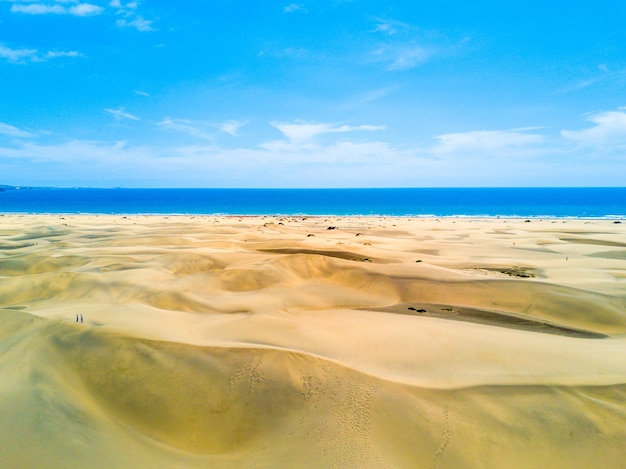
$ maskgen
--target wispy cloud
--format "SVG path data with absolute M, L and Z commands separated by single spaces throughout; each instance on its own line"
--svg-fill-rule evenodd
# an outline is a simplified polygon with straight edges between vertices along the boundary
M 71 6 L 66 6 L 59 3 L 66 3 L 64 2 L 51 3 L 45 2 L 35 2 L 31 3 L 17 3 L 12 5 L 10 12 L 34 15 L 57 14 L 64 14 L 78 16 L 92 16 L 101 14 L 104 10 L 101 6 L 88 3 L 81 3 Z
M 140 16 L 139 16 L 131 20 L 119 19 L 116 22 L 117 26 L 124 28 L 136 28 L 137 30 L 142 32 L 153 31 L 154 29 L 152 26 L 153 20 L 147 20 Z
M 54 0 L 42 1 L 20 0 L 7 0 L 13 2 L 11 12 L 20 14 L 33 15 L 46 15 L 50 14 L 63 15 L 70 15 L 80 17 L 96 16 L 105 12 L 105 8 L 99 5 L 84 2 L 82 3 L 76 0 Z M 138 13 L 139 2 L 135 1 L 131 1 L 124 3 L 119 0 L 113 0 L 109 2 L 109 6 L 115 10 L 116 15 L 122 16 L 116 22 L 117 26 L 121 28 L 133 28 L 143 32 L 156 30 L 153 26 L 154 20 L 147 19 Z
M 67 9 L 61 5 L 55 4 L 56 5 L 33 4 L 14 4 L 11 8 L 11 12 L 15 13 L 19 13 L 35 15 L 50 14 L 67 14 Z
M 209 141 L 213 141 L 216 137 L 215 133 L 215 129 L 228 134 L 232 136 L 236 136 L 241 128 L 249 123 L 245 120 L 230 120 L 222 122 L 210 122 L 187 119 L 174 119 L 166 117 L 157 124 L 162 129 L 179 132 L 186 134 L 193 137 Z
M 369 32 L 381 39 L 375 42 L 376 46 L 370 50 L 368 61 L 375 63 L 379 63 L 388 71 L 401 71 L 414 69 L 420 66 L 436 57 L 452 56 L 466 50 L 471 41 L 470 37 L 465 37 L 455 40 L 438 31 L 432 30 L 425 30 L 404 22 L 393 19 L 387 19 L 375 18 L 375 28 Z
M 134 93 L 140 96 L 147 97 L 151 96 L 150 95 L 150 94 L 144 91 L 139 90 L 135 90 Z
M 70 14 L 78 16 L 88 16 L 97 15 L 103 12 L 105 8 L 92 4 L 84 3 L 69 8 Z
M 49 51 L 45 54 L 45 58 L 49 58 L 76 57 L 83 57 L 85 56 L 81 53 L 77 51 Z
M 37 60 L 38 56 L 38 51 L 35 49 L 13 49 L 0 44 L 0 57 L 1 57 L 11 62 L 16 62 L 33 61 Z
M 31 138 L 37 136 L 34 133 L 22 130 L 14 126 L 4 123 L 0 123 L 0 134 L 7 135 L 11 137 L 26 138 Z
M 398 71 L 412 69 L 417 67 L 425 62 L 434 55 L 434 51 L 413 43 L 408 44 L 401 44 L 385 45 L 374 51 L 374 56 L 380 61 L 386 63 L 385 69 L 389 71 Z
M 604 64 L 598 65 L 596 74 L 588 78 L 579 81 L 559 91 L 564 94 L 579 91 L 605 82 L 626 81 L 626 69 L 612 70 Z
M 125 112 L 123 108 L 119 108 L 117 109 L 105 109 L 104 111 L 109 114 L 113 116 L 118 121 L 126 119 L 130 120 L 139 121 L 140 119 L 132 114 Z
M 383 100 L 400 89 L 400 86 L 396 85 L 392 85 L 382 88 L 374 89 L 357 94 L 348 98 L 342 103 L 337 104 L 339 109 L 353 110 L 355 108 L 361 107 L 370 103 Z
M 110 170 L 109 179 L 114 182 L 113 174 L 121 168 L 129 167 L 134 171 L 141 171 L 141 166 L 155 156 L 154 150 L 149 150 L 144 147 L 129 147 L 125 141 L 105 142 L 72 139 L 64 142 L 43 144 L 26 141 L 13 148 L 0 147 L 0 157 L 25 160 L 43 164 L 52 163 L 60 165 L 66 169 L 69 174 L 81 173 L 83 177 L 92 177 L 94 167 L 100 168 L 106 167 Z
M 373 32 L 378 32 L 383 33 L 387 35 L 394 35 L 400 32 L 406 32 L 413 29 L 409 24 L 399 21 L 390 19 L 381 19 L 376 19 L 377 24 Z
M 534 131 L 539 128 L 531 127 L 522 129 L 502 130 L 486 130 L 444 134 L 435 137 L 439 142 L 428 151 L 434 155 L 462 154 L 469 155 L 495 155 L 506 156 L 514 154 L 545 142 L 545 136 Z
M 279 130 L 286 138 L 292 142 L 306 142 L 321 134 L 337 133 L 341 133 L 359 131 L 369 131 L 384 130 L 385 126 L 363 125 L 356 126 L 344 125 L 340 125 L 329 123 L 308 123 L 300 121 L 293 123 L 284 123 L 272 122 L 271 125 Z
M 383 99 L 398 90 L 398 86 L 393 85 L 387 87 L 371 90 L 359 96 L 357 99 L 358 102 L 365 103 L 374 102 Z
M 622 150 L 626 150 L 626 106 L 616 110 L 593 113 L 586 116 L 586 120 L 594 125 L 590 127 L 582 130 L 563 130 L 561 134 L 563 138 L 575 144 L 580 147 L 593 148 L 600 151 L 611 150 L 618 148 Z
M 22 48 L 16 49 L 0 44 L 0 57 L 10 62 L 18 63 L 35 62 L 44 62 L 50 59 L 85 57 L 79 51 L 61 51 L 55 50 L 41 53 L 36 49 L 30 49 Z
M 236 136 L 239 130 L 249 122 L 246 120 L 230 120 L 225 122 L 217 124 L 217 128 L 221 131 L 231 135 L 232 136 Z
M 120 0 L 112 0 L 109 5 L 117 10 L 116 14 L 123 17 L 116 21 L 117 26 L 121 28 L 134 28 L 142 32 L 147 32 L 156 30 L 153 26 L 154 20 L 149 20 L 138 14 L 137 11 L 139 7 L 139 2 L 135 1 L 131 1 L 123 4 Z
M 158 127 L 168 130 L 184 133 L 193 137 L 211 141 L 215 138 L 206 128 L 211 127 L 211 124 L 187 119 L 174 119 L 167 117 L 158 123 Z
M 284 12 L 289 13 L 300 12 L 304 12 L 304 13 L 308 12 L 308 10 L 300 4 L 292 3 L 284 7 Z

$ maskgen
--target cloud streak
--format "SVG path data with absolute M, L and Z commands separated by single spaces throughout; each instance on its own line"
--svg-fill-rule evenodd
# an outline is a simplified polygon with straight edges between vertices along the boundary
M 583 90 L 602 83 L 619 82 L 623 82 L 626 77 L 626 69 L 610 70 L 605 64 L 600 64 L 597 68 L 599 73 L 592 77 L 578 82 L 560 91 L 560 93 L 566 94 L 569 93 Z
M 301 5 L 299 4 L 292 3 L 284 7 L 283 11 L 286 13 L 290 13 L 299 12 L 307 13 L 309 11 Z
M 20 3 L 12 4 L 11 12 L 33 15 L 39 15 L 54 14 L 80 16 L 93 16 L 101 14 L 104 10 L 101 6 L 88 3 L 81 3 L 68 7 L 61 5 L 58 3 L 53 4 L 47 3 L 28 3 L 24 4 Z
M 4 123 L 0 122 L 0 135 L 7 135 L 11 137 L 26 138 L 31 138 L 37 136 L 30 132 L 22 130 L 14 126 Z
M 167 117 L 158 122 L 157 126 L 162 129 L 183 133 L 195 138 L 212 141 L 216 138 L 214 129 L 233 136 L 237 136 L 240 129 L 249 123 L 247 120 L 230 120 L 216 123 L 200 121 L 189 119 L 175 119 Z
M 187 119 L 174 119 L 166 117 L 157 124 L 161 128 L 167 130 L 174 131 L 186 134 L 195 138 L 212 141 L 215 137 L 206 129 L 211 125 L 206 123 Z
M 560 135 L 566 140 L 572 142 L 579 147 L 590 148 L 600 151 L 612 150 L 618 148 L 622 150 L 626 149 L 626 108 L 620 108 L 616 110 L 600 112 L 587 115 L 585 119 L 593 124 L 591 127 L 581 130 L 563 130 Z
M 434 52 L 416 44 L 402 44 L 404 45 L 387 46 L 375 51 L 374 55 L 381 57 L 383 61 L 389 62 L 384 69 L 388 71 L 399 71 L 413 69 L 424 63 L 434 55 Z
M 142 32 L 154 31 L 154 28 L 152 26 L 153 20 L 147 20 L 140 16 L 139 16 L 131 20 L 119 19 L 116 22 L 117 26 L 123 28 L 134 28 Z
M 42 53 L 41 53 L 36 49 L 30 49 L 22 48 L 16 49 L 0 44 L 0 57 L 10 62 L 16 63 L 39 62 L 44 62 L 50 59 L 84 57 L 84 55 L 77 51 L 62 51 L 54 50 Z
M 385 130 L 385 126 L 363 125 L 355 126 L 343 125 L 339 125 L 328 123 L 307 123 L 298 121 L 295 123 L 284 123 L 272 122 L 271 125 L 278 129 L 289 141 L 298 143 L 308 141 L 319 135 L 334 133 L 342 133 L 360 131 L 370 131 Z
M 406 23 L 400 21 L 387 19 L 377 19 L 377 25 L 374 30 L 374 32 L 377 32 L 392 36 L 400 32 L 404 32 L 411 31 L 412 27 Z
M 154 20 L 149 20 L 138 14 L 137 10 L 139 6 L 139 2 L 135 1 L 131 1 L 124 4 L 119 0 L 112 0 L 109 5 L 117 10 L 116 15 L 119 15 L 123 17 L 116 21 L 116 25 L 121 28 L 134 28 L 141 32 L 156 31 L 153 26 Z
M 119 121 L 127 119 L 130 120 L 137 121 L 141 120 L 139 118 L 132 114 L 125 112 L 123 108 L 119 108 L 117 109 L 105 109 L 104 111 L 109 114 L 113 116 L 115 119 Z
M 217 128 L 221 131 L 226 133 L 232 136 L 236 136 L 239 130 L 244 126 L 248 124 L 248 120 L 231 120 L 221 123 L 217 124 Z
M 529 132 L 537 128 L 528 128 L 525 129 L 474 131 L 444 134 L 435 137 L 439 142 L 429 150 L 433 155 L 466 154 L 500 155 L 505 156 L 540 145 L 545 142 L 545 137 L 537 132 Z
M 457 54 L 467 48 L 470 38 L 466 37 L 456 41 L 437 31 L 420 29 L 412 25 L 398 20 L 377 18 L 375 28 L 369 32 L 382 39 L 377 41 L 376 46 L 369 51 L 368 61 L 381 64 L 386 71 L 394 72 L 410 70 L 417 68 L 437 57 L 444 57 Z
M 0 57 L 5 59 L 11 62 L 16 62 L 16 63 L 28 61 L 33 61 L 37 60 L 38 56 L 38 51 L 35 49 L 13 49 L 0 44 Z

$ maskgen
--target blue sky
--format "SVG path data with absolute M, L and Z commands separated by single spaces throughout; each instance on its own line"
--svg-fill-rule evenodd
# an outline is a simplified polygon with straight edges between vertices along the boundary
M 368 187 L 569 186 L 624 186 L 626 169 L 626 2 L 606 1 L 442 1 L 438 2 L 346 0 L 275 1 L 249 2 L 231 0 L 181 1 L 0 0 L 0 184 L 73 187 Z

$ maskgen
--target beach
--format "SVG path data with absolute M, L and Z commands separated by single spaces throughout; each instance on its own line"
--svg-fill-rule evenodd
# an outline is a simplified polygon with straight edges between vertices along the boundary
M 616 220 L 432 217 L 47 215 L 5 214 L 0 217 L 0 462 L 1 468 L 132 467 L 197 468 L 547 468 L 626 467 L 626 224 Z

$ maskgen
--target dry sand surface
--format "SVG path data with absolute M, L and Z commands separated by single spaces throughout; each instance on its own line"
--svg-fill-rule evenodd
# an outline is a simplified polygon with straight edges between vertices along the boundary
M 626 468 L 626 225 L 607 220 L 404 219 L 400 218 L 0 215 L 0 468 L 87 468 Z

